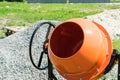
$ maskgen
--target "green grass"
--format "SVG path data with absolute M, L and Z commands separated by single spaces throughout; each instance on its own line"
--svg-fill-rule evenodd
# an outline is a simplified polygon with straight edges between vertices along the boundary
M 30 26 L 34 24 L 36 22 L 40 20 L 57 20 L 62 21 L 72 18 L 81 18 L 89 15 L 93 15 L 101 12 L 107 9 L 107 10 L 111 9 L 115 9 L 120 8 L 120 5 L 116 5 L 100 4 L 42 4 L 38 3 L 34 4 L 24 3 L 26 2 L 21 3 L 15 2 L 0 2 L 0 26 L 4 27 L 5 26 Z M 6 37 L 3 34 L 4 30 L 0 31 L 0 38 Z
M 120 3 L 120 0 L 110 0 L 111 3 Z
M 120 8 L 120 6 L 116 5 L 118 6 L 114 5 L 114 6 L 102 4 L 38 4 L 40 3 L 36 4 L 21 3 L 13 2 L 15 3 L 1 2 L 0 5 L 0 20 L 4 19 L 8 19 L 7 24 L 6 22 L 5 26 L 28 26 L 36 22 L 37 21 L 45 19 L 46 20 L 58 20 L 62 21 L 72 18 L 79 18 L 84 17 L 90 15 L 91 15 L 102 12 L 105 9 L 113 9 Z
M 0 39 L 5 38 L 5 34 L 6 30 L 3 28 L 0 32 Z
M 23 3 L 11 2 L 13 3 L 5 2 L 0 2 L 0 26 L 29 26 L 36 22 L 40 20 L 58 20 L 62 21 L 72 18 L 81 18 L 89 15 L 93 15 L 101 12 L 107 9 L 107 10 L 111 9 L 115 9 L 120 8 L 120 5 L 97 4 L 42 4 L 38 3 L 34 4 Z M 116 39 L 118 40 L 113 40 L 113 48 L 118 49 L 120 52 L 120 39 Z M 5 31 L 4 29 L 0 31 L 0 38 L 4 38 L 5 36 L 4 34 L 6 30 Z M 3 22 L 6 21 L 6 23 Z
M 117 40 L 113 40 L 112 45 L 113 43 L 113 48 L 118 50 L 120 53 L 120 39 L 115 39 Z

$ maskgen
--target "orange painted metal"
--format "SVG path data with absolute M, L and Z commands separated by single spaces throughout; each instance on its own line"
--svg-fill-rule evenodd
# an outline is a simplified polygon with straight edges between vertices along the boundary
M 68 80 L 92 80 L 98 77 L 102 74 L 109 63 L 111 57 L 112 51 L 112 46 L 110 37 L 106 30 L 99 24 L 86 19 L 74 18 L 76 19 L 71 19 L 64 22 L 59 25 L 55 28 L 51 34 L 48 45 L 48 49 L 49 57 L 52 63 L 56 69 L 62 76 Z

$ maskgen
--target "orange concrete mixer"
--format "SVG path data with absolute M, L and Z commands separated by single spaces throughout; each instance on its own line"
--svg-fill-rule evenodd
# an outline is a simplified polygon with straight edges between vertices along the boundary
M 49 44 L 45 47 L 47 47 L 49 59 L 50 59 L 49 62 L 51 61 L 55 68 L 59 73 L 61 75 L 66 79 L 69 80 L 93 80 L 100 77 L 101 76 L 108 72 L 114 64 L 115 60 L 117 60 L 118 53 L 114 51 L 113 52 L 111 40 L 109 35 L 107 31 L 99 24 L 93 21 L 91 21 L 86 19 L 74 18 L 76 19 L 71 19 L 64 22 L 56 26 L 54 30 L 51 32 L 49 40 L 46 41 L 48 42 L 44 45 Z M 116 55 L 112 56 L 112 53 Z M 50 80 L 52 80 L 51 78 Z
M 112 47 L 111 40 L 106 30 L 100 25 L 94 22 L 84 19 L 73 19 L 66 21 L 56 27 L 52 33 L 49 42 L 48 51 L 50 59 L 54 65 L 55 67 L 61 75 L 69 80 L 86 80 L 93 79 L 100 75 L 102 73 L 109 63 L 111 57 L 112 51 Z

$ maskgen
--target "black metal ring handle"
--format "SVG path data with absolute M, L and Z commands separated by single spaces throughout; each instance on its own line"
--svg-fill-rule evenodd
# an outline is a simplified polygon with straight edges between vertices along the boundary
M 47 22 L 43 22 L 38 25 L 35 29 L 31 37 L 29 45 L 29 53 L 30 59 L 34 67 L 40 70 L 43 70 L 47 68 L 48 66 L 48 65 L 43 68 L 40 68 L 43 56 L 44 53 L 47 54 L 47 50 L 44 48 L 44 44 L 48 41 L 48 37 L 50 32 L 51 27 L 55 28 L 56 25 L 48 21 Z M 42 50 L 41 54 L 38 65 L 35 64 L 32 57 L 32 45 L 34 37 L 37 31 L 40 27 L 44 25 L 45 24 L 49 24 L 48 30 L 46 36 L 46 40 L 44 41 L 43 48 L 43 52 Z

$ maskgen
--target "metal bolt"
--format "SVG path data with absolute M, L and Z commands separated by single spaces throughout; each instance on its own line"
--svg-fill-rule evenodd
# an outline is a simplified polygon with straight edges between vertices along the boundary
M 106 54 L 106 56 L 109 56 L 109 54 Z

